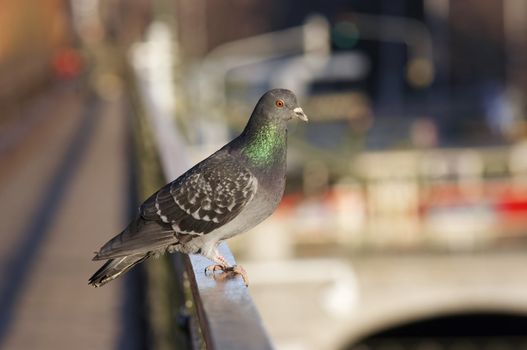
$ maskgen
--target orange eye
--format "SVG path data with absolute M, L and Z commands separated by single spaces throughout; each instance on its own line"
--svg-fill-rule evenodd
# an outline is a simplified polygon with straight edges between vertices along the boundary
M 276 107 L 280 108 L 284 107 L 284 101 L 279 99 L 278 101 L 277 99 L 275 103 Z

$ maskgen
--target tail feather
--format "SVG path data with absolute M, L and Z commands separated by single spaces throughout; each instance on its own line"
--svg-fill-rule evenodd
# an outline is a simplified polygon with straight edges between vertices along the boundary
M 137 264 L 147 259 L 150 255 L 150 253 L 145 254 L 139 254 L 121 257 L 109 260 L 98 270 L 94 274 L 89 280 L 89 284 L 93 285 L 95 287 L 99 287 L 115 279 L 130 269 Z
M 118 258 L 128 256 L 136 256 L 145 254 L 150 251 L 157 250 L 177 242 L 173 229 L 169 226 L 164 226 L 155 221 L 144 221 L 140 215 L 130 223 L 126 229 L 106 243 L 96 254 L 93 260 L 104 260 Z

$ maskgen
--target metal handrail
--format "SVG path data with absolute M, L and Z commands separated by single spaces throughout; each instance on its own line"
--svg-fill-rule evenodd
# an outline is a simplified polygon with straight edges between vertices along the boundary
M 197 255 L 188 255 L 184 261 L 189 280 L 191 290 L 196 307 L 198 320 L 205 342 L 207 349 L 252 350 L 264 350 L 273 348 L 271 341 L 264 328 L 261 319 L 244 282 L 238 277 L 229 276 L 221 280 L 204 274 L 204 270 L 211 262 L 205 258 Z M 222 243 L 219 248 L 220 252 L 230 264 L 235 264 L 235 260 L 226 243 Z

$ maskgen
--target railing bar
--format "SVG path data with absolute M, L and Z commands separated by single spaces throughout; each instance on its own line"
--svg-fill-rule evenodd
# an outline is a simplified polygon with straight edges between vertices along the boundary
M 231 275 L 220 281 L 204 274 L 204 270 L 210 263 L 209 259 L 196 255 L 186 257 L 188 264 L 186 264 L 193 293 L 204 338 L 208 349 L 220 350 L 224 349 L 235 350 L 257 350 L 272 349 L 273 347 L 262 323 L 261 319 L 242 279 L 236 275 Z M 219 251 L 229 263 L 235 264 L 234 258 L 227 245 L 223 242 L 219 247 Z M 216 278 L 224 277 L 227 275 L 220 275 Z

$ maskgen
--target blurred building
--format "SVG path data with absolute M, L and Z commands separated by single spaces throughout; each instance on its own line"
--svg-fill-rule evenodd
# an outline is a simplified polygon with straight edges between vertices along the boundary
M 5 106 L 22 97 L 42 87 L 53 78 L 52 62 L 59 49 L 71 46 L 75 40 L 69 8 L 69 1 L 43 1 L 42 6 L 36 7 L 33 1 L 4 1 L 0 13 L 0 22 L 3 28 L 0 32 L 0 104 Z

